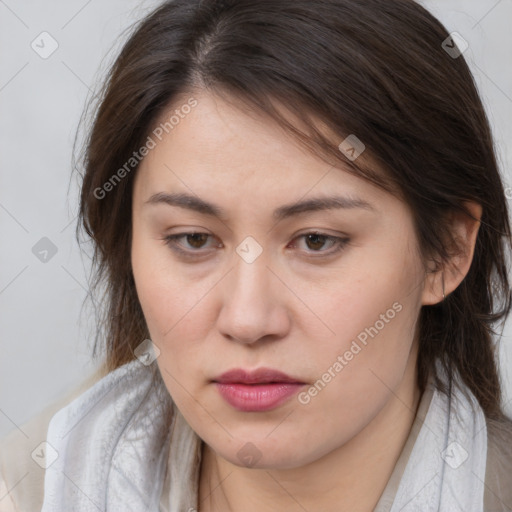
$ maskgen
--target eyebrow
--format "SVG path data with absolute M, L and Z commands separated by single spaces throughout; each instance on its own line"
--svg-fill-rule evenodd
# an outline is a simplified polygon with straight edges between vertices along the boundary
M 324 197 L 317 197 L 281 206 L 276 209 L 273 213 L 273 219 L 279 221 L 307 212 L 337 209 L 351 209 L 360 208 L 375 212 L 377 210 L 368 202 L 356 197 L 330 196 Z M 220 207 L 195 196 L 184 193 L 171 193 L 159 192 L 152 195 L 144 204 L 164 204 L 189 209 L 204 215 L 222 218 L 225 216 L 224 210 Z

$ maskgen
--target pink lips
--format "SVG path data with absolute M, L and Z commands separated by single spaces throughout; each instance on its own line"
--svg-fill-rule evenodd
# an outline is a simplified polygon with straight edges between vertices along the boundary
M 252 372 L 248 372 L 242 369 L 235 369 L 224 373 L 213 381 L 222 397 L 233 407 L 243 412 L 257 412 L 271 410 L 282 404 L 299 390 L 305 383 L 291 377 L 279 371 L 267 368 L 261 368 Z

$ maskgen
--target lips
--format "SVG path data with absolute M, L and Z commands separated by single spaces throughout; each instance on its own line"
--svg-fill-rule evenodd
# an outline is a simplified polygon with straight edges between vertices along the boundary
M 276 370 L 265 368 L 261 368 L 251 372 L 240 369 L 235 369 L 224 373 L 213 381 L 220 394 L 228 404 L 240 411 L 247 412 L 260 412 L 274 409 L 281 405 L 294 395 L 305 383 Z
M 254 384 L 275 383 L 295 383 L 304 384 L 304 383 L 279 371 L 268 368 L 260 368 L 253 371 L 246 371 L 242 369 L 234 369 L 226 372 L 214 380 L 214 382 L 223 383 Z

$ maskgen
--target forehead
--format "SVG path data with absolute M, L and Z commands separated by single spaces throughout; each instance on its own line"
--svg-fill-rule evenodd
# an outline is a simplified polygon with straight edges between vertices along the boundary
M 162 187 L 207 195 L 220 190 L 234 200 L 237 196 L 263 194 L 268 202 L 273 197 L 299 198 L 313 192 L 332 192 L 337 190 L 356 195 L 360 193 L 370 194 L 375 199 L 383 194 L 382 190 L 348 171 L 348 166 L 344 166 L 341 160 L 334 166 L 303 146 L 274 120 L 249 108 L 235 98 L 226 99 L 203 91 L 179 95 L 155 123 L 150 134 L 155 144 L 142 161 L 137 172 L 137 181 L 147 194 L 159 192 Z M 183 107 L 194 104 L 191 108 Z

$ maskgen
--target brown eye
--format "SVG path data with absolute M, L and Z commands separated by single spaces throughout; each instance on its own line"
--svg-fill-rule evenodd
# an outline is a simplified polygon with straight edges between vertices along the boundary
M 188 233 L 180 233 L 167 236 L 163 238 L 164 243 L 170 247 L 174 251 L 186 256 L 194 257 L 199 255 L 205 251 L 201 251 L 201 249 L 205 248 L 209 237 L 213 237 L 210 233 L 193 232 Z M 179 240 L 184 240 L 184 242 L 180 242 Z
M 306 248 L 304 252 L 312 254 L 317 253 L 321 256 L 329 256 L 343 249 L 349 242 L 349 238 L 343 238 L 316 232 L 301 234 L 297 239 L 304 239 Z
M 201 248 L 204 243 L 209 235 L 205 233 L 193 233 L 185 235 L 187 241 L 192 247 L 197 249 Z
M 306 238 L 308 247 L 315 250 L 321 249 L 324 245 L 327 240 L 329 240 L 329 237 L 319 234 L 309 234 L 304 236 L 306 236 Z

